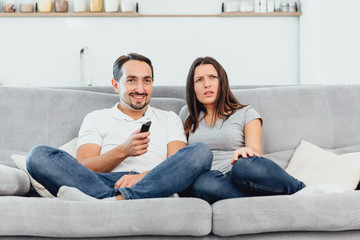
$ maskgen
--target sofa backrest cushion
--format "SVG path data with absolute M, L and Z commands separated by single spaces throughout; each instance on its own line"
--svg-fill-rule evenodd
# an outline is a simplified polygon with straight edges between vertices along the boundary
M 1 134 L 0 143 L 0 149 L 7 149 L 19 151 L 29 151 L 34 145 L 43 144 L 58 147 L 77 136 L 80 127 L 84 117 L 88 113 L 98 109 L 109 108 L 113 107 L 119 100 L 119 95 L 84 91 L 38 88 L 32 88 L 0 87 L 0 130 Z M 178 113 L 185 104 L 183 99 L 151 98 L 151 106 L 165 110 L 170 110 Z
M 241 90 L 233 90 L 234 94 L 242 104 L 250 104 L 257 110 L 263 119 L 263 137 L 262 141 L 263 153 L 276 162 L 281 166 L 285 168 L 293 153 L 300 143 L 301 140 L 305 140 L 313 144 L 322 148 L 338 154 L 360 151 L 360 85 L 328 85 L 326 86 L 307 86 L 287 87 Z

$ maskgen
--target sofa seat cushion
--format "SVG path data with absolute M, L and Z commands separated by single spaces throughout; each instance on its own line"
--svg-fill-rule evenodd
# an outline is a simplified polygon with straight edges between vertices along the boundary
M 3 165 L 0 165 L 0 196 L 9 195 L 24 195 L 28 193 L 30 188 L 30 182 L 28 176 L 23 171 L 16 168 L 11 167 Z
M 140 235 L 170 235 L 203 236 L 209 234 L 211 230 L 211 220 L 212 213 L 211 206 L 206 202 L 202 200 L 194 198 L 163 198 L 120 201 L 77 202 L 71 201 L 64 201 L 57 198 L 35 198 L 13 197 L 0 197 L 0 210 L 1 214 L 0 223 L 0 231 L 1 235 L 13 236 L 26 236 L 63 237 L 102 237 Z
M 213 211 L 213 233 L 220 236 L 231 236 L 245 234 L 252 234 L 268 232 L 309 231 L 335 231 L 356 230 L 360 229 L 360 223 L 359 219 L 360 209 L 360 191 L 352 191 L 343 193 L 326 193 L 279 196 L 257 197 L 230 199 L 219 201 L 212 205 Z

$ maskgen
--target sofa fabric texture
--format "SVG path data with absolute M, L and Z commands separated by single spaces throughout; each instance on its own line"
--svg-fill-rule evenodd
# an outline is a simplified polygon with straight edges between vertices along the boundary
M 203 200 L 192 198 L 171 198 L 136 200 L 117 202 L 73 202 L 36 197 L 0 196 L 0 236 L 71 237 L 75 238 L 104 237 L 128 237 L 136 240 L 136 236 L 169 236 L 181 239 L 193 238 L 206 239 L 215 239 L 219 236 L 225 236 L 231 239 L 296 239 L 306 239 L 310 236 L 319 239 L 332 239 L 360 237 L 360 196 L 358 190 L 342 193 L 329 193 L 280 196 L 273 196 L 223 200 L 215 203 L 211 206 Z M 250 104 L 258 111 L 264 121 L 262 143 L 264 156 L 271 159 L 285 169 L 296 149 L 302 140 L 309 142 L 325 150 L 339 155 L 354 152 L 360 152 L 360 85 L 332 85 L 328 86 L 295 86 L 236 89 L 232 91 L 242 104 Z M 0 133 L 0 164 L 21 172 L 10 158 L 12 154 L 26 155 L 33 146 L 40 144 L 58 147 L 77 137 L 80 126 L 85 115 L 94 110 L 113 107 L 120 97 L 115 94 L 78 90 L 62 89 L 0 87 Z M 183 98 L 169 97 L 163 88 L 159 88 L 158 95 L 163 91 L 167 97 L 154 97 L 151 101 L 151 106 L 178 113 L 186 103 Z

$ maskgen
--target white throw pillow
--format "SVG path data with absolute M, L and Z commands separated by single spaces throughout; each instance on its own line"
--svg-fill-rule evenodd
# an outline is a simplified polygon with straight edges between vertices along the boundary
M 36 191 L 40 196 L 45 197 L 51 198 L 54 197 L 46 188 L 30 176 L 29 172 L 27 171 L 26 164 L 26 156 L 22 155 L 14 154 L 10 156 L 12 159 L 20 169 L 24 171 L 28 176 L 32 185 L 33 185 Z M 58 148 L 64 151 L 65 151 L 74 157 L 76 156 L 77 146 L 77 138 L 73 139 L 67 143 Z
M 304 182 L 307 186 L 311 186 L 323 184 L 337 184 L 345 191 L 355 190 L 360 180 L 360 153 L 351 153 L 339 155 L 326 151 L 306 141 L 302 141 L 294 153 L 286 169 L 285 170 L 291 175 L 299 180 Z

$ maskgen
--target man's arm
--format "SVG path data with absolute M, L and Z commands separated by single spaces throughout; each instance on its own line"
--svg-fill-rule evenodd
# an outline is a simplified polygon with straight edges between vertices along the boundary
M 167 158 L 168 158 L 172 155 L 176 153 L 177 151 L 187 145 L 186 144 L 186 143 L 182 141 L 172 141 L 167 144 Z
M 119 145 L 113 149 L 105 153 L 100 155 L 101 147 L 100 145 L 90 143 L 81 145 L 78 149 L 76 159 L 82 164 L 91 170 L 98 172 L 111 172 L 114 168 L 128 157 L 131 156 L 138 156 L 143 154 L 147 152 L 148 142 L 151 140 L 147 137 L 151 134 L 149 132 L 139 133 L 140 130 L 138 130 L 129 136 L 130 137 L 123 143 Z

